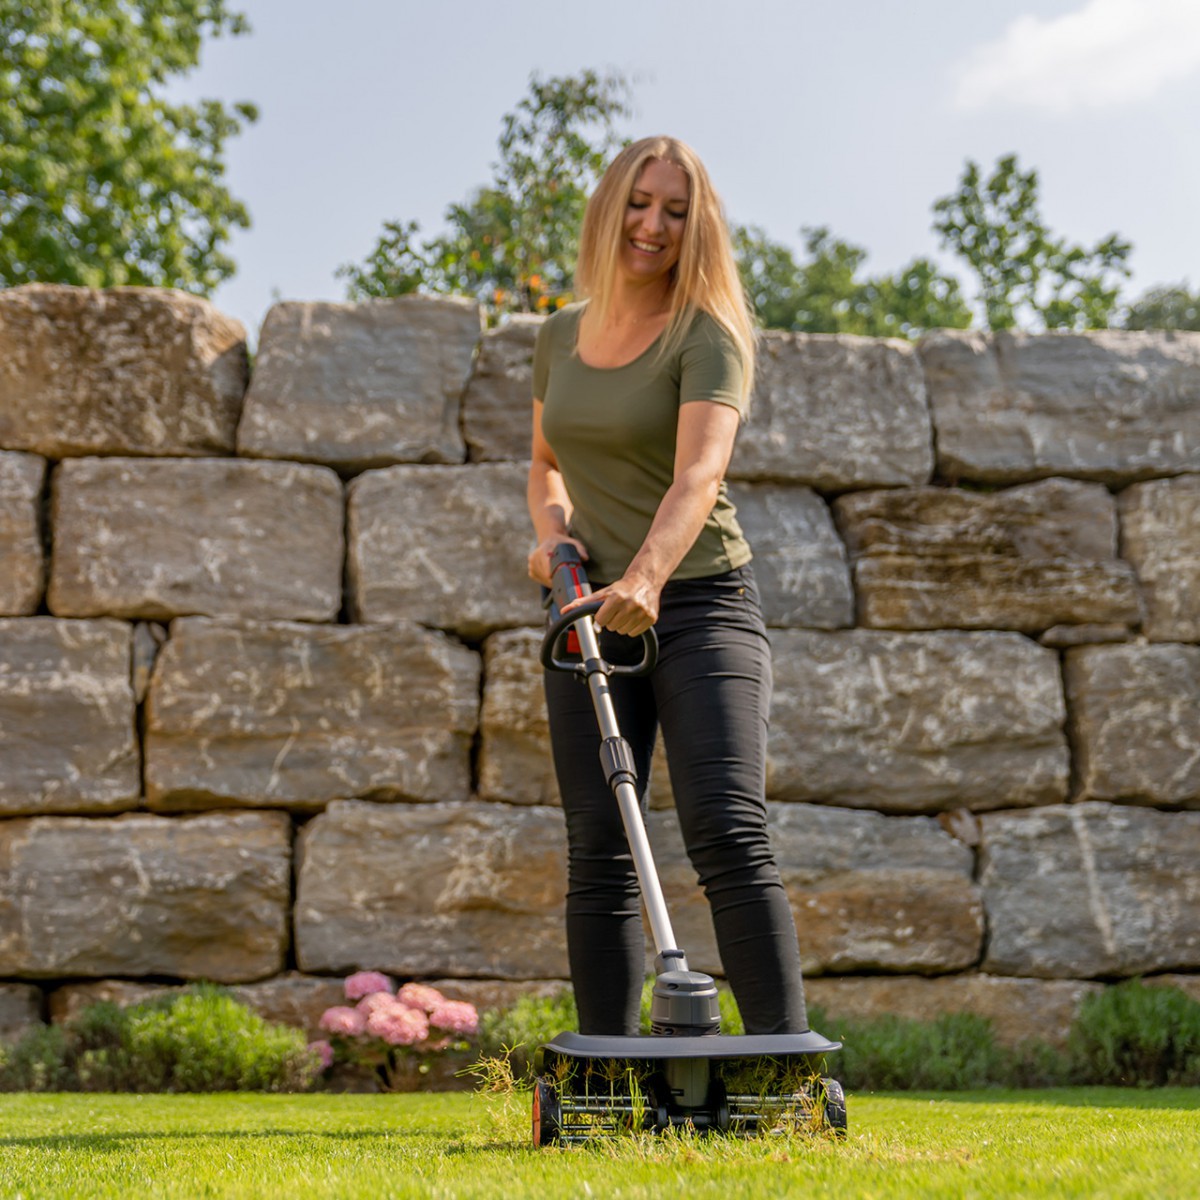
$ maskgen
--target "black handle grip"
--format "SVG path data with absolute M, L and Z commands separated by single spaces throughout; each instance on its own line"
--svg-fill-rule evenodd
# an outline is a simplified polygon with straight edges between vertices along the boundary
M 551 555 L 551 609 L 550 622 L 542 642 L 540 657 L 542 665 L 549 670 L 571 671 L 586 675 L 585 663 L 560 656 L 560 646 L 570 628 L 582 619 L 590 619 L 602 606 L 604 601 L 599 599 L 583 604 L 565 615 L 561 610 L 574 599 L 591 595 L 592 591 L 577 550 L 569 543 L 560 543 Z M 606 673 L 619 676 L 634 676 L 649 673 L 657 663 L 658 641 L 655 631 L 652 627 L 641 635 L 643 653 L 640 661 L 633 664 L 615 664 L 603 663 L 602 668 Z

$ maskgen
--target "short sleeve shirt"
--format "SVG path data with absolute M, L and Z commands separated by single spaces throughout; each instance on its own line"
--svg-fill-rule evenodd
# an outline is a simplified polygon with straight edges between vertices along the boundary
M 680 346 L 668 356 L 660 353 L 661 338 L 631 363 L 615 368 L 588 367 L 575 352 L 583 304 L 567 306 L 547 319 L 538 332 L 534 358 L 534 396 L 543 402 L 542 431 L 558 463 L 573 509 L 570 532 L 588 548 L 590 577 L 608 583 L 622 576 L 644 541 L 661 501 L 673 481 L 678 417 L 681 404 L 702 400 L 728 405 L 741 411 L 744 371 L 740 354 L 729 332 L 707 313 L 697 311 Z M 717 500 L 695 542 L 671 578 L 699 578 L 725 572 L 749 562 L 751 553 L 722 480 Z

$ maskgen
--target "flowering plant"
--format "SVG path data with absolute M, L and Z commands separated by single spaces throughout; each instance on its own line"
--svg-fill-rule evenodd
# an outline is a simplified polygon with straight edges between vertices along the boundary
M 478 1031 L 478 1016 L 475 1007 L 467 1002 L 448 1000 L 438 989 L 418 983 L 407 983 L 393 993 L 393 980 L 380 972 L 362 971 L 348 976 L 343 987 L 346 999 L 357 1003 L 329 1007 L 322 1015 L 318 1026 L 331 1037 L 310 1045 L 327 1069 L 337 1058 L 372 1067 L 385 1090 L 401 1090 L 414 1074 L 428 1073 L 430 1056 L 450 1049 L 463 1050 L 469 1046 L 465 1039 Z

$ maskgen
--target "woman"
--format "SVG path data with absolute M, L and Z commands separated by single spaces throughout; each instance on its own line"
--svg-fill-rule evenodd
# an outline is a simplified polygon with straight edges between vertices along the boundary
M 549 554 L 560 541 L 572 542 L 584 557 L 601 607 L 595 617 L 605 655 L 614 661 L 641 648 L 629 641 L 656 623 L 661 655 L 651 676 L 611 682 L 619 723 L 634 751 L 643 799 L 656 732 L 661 725 L 684 843 L 710 902 L 721 958 L 749 1033 L 800 1033 L 807 1028 L 795 929 L 766 833 L 764 791 L 766 734 L 771 682 L 769 651 L 746 545 L 722 481 L 753 380 L 754 335 L 719 201 L 695 152 L 672 138 L 637 141 L 615 157 L 588 205 L 581 235 L 577 288 L 586 300 L 552 315 L 539 330 L 534 363 L 533 446 L 527 498 L 538 544 L 528 557 L 531 578 L 549 584 Z M 567 937 L 581 1033 L 636 1035 L 644 962 L 639 890 L 618 809 L 598 763 L 599 734 L 588 691 L 567 674 L 548 671 L 545 682 L 554 759 L 568 830 Z

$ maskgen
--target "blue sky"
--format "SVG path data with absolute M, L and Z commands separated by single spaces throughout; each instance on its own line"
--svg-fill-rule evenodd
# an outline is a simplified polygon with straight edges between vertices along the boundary
M 249 206 L 254 226 L 237 234 L 230 248 L 240 270 L 213 298 L 254 336 L 274 298 L 343 300 L 346 289 L 335 268 L 366 257 L 386 219 L 417 219 L 428 233 L 440 228 L 445 206 L 488 180 L 502 115 L 524 95 L 529 77 L 615 67 L 636 81 L 627 134 L 670 133 L 691 143 L 704 157 L 733 221 L 762 225 L 773 238 L 801 247 L 800 227 L 822 225 L 868 251 L 868 272 L 892 271 L 920 254 L 953 266 L 930 229 L 932 201 L 952 190 L 968 156 L 988 167 L 1009 151 L 1040 173 L 1043 216 L 1054 231 L 1090 245 L 1114 230 L 1133 242 L 1131 295 L 1163 281 L 1200 284 L 1200 4 L 1193 0 L 906 0 L 682 0 L 607 0 L 601 3 L 460 0 L 446 5 L 393 0 L 231 0 L 251 20 L 251 35 L 208 42 L 200 69 L 174 87 L 174 94 L 256 102 L 262 119 L 228 146 L 228 186 Z

